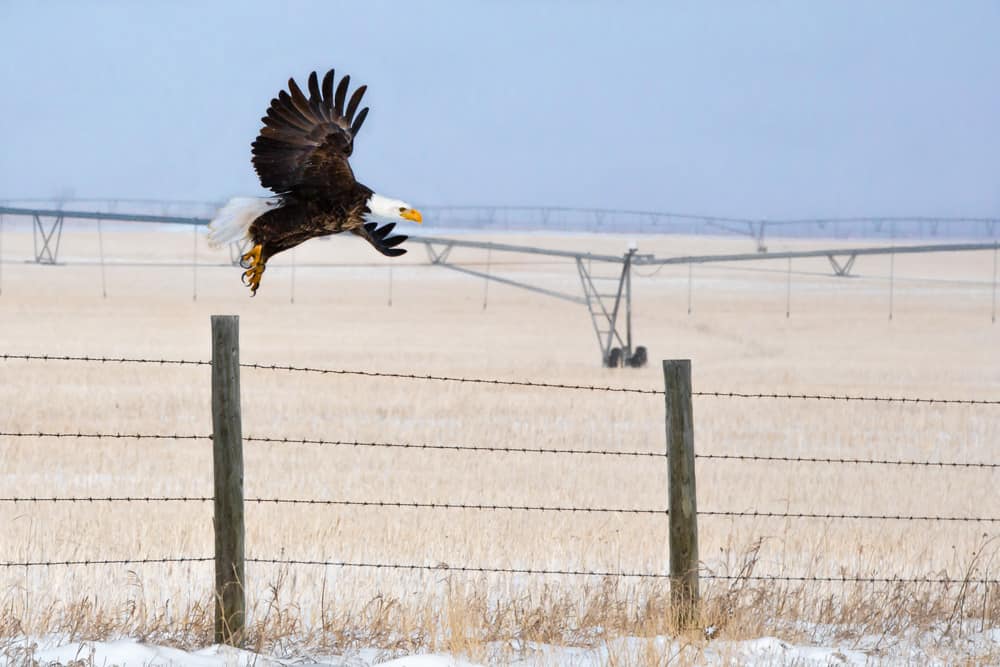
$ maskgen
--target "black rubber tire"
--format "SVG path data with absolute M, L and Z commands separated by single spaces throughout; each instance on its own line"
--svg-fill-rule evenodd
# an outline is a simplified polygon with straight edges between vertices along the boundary
M 638 368 L 645 366 L 648 360 L 647 348 L 644 346 L 638 346 L 631 357 L 629 358 L 628 362 L 631 367 Z
M 622 352 L 620 348 L 614 346 L 609 352 L 606 361 L 606 366 L 610 368 L 616 368 L 622 366 Z

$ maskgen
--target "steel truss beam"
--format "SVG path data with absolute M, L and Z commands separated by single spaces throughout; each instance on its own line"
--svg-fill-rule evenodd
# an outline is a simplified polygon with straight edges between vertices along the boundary
M 64 219 L 61 214 L 55 215 L 51 225 L 47 229 L 43 220 L 43 216 L 39 214 L 33 214 L 33 243 L 36 264 L 56 264 L 58 259 L 58 253 L 61 240 Z
M 843 265 L 839 262 L 834 254 L 828 254 L 827 257 L 837 276 L 846 277 L 850 276 L 850 272 L 857 257 L 857 253 L 851 253 Z
M 454 246 L 454 243 L 447 243 L 442 250 L 439 251 L 435 249 L 432 243 L 426 243 L 425 246 L 430 260 L 432 264 L 440 264 L 445 263 L 449 254 Z
M 430 243 L 425 244 L 431 264 L 447 268 L 462 273 L 523 289 L 574 303 L 583 304 L 587 303 L 584 298 L 555 290 L 547 289 L 526 283 L 457 265 L 446 261 L 455 243 L 447 242 L 442 250 L 438 250 Z

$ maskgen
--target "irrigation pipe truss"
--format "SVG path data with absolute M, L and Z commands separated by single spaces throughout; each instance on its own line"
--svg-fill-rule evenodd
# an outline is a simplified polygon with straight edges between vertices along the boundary
M 663 395 L 665 390 L 625 387 L 558 383 L 528 380 L 513 380 L 493 378 L 482 378 L 350 369 L 337 369 L 258 363 L 240 363 L 241 368 L 332 375 L 348 375 L 370 377 L 509 386 L 655 395 Z M 984 405 L 1000 405 L 1000 400 L 904 397 L 824 394 L 800 394 L 767 392 L 753 393 L 749 392 L 695 391 L 692 396 L 721 398 L 782 399 L 929 404 Z M 129 357 L 103 357 L 60 355 L 8 354 L 0 354 L 0 360 L 55 361 L 68 361 L 102 363 L 209 366 L 211 361 L 177 359 Z

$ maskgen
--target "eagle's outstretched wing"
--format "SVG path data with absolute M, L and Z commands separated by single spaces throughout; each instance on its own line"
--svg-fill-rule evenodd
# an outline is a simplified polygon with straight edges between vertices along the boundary
M 262 185 L 279 194 L 292 192 L 309 194 L 313 196 L 334 195 L 352 189 L 357 184 L 347 160 L 353 150 L 353 142 L 368 113 L 367 107 L 355 115 L 367 86 L 360 86 L 345 104 L 351 77 L 343 76 L 334 93 L 334 70 L 330 70 L 323 78 L 321 90 L 315 71 L 308 78 L 309 98 L 305 96 L 293 79 L 288 82 L 289 93 L 283 90 L 273 99 L 262 121 L 264 125 L 252 146 L 253 164 Z
M 362 228 L 357 228 L 350 230 L 355 234 L 365 239 L 382 254 L 391 257 L 399 256 L 406 253 L 406 249 L 394 247 L 407 240 L 408 236 L 404 235 L 388 236 L 394 228 L 396 223 L 388 223 L 380 227 L 374 222 L 365 223 Z

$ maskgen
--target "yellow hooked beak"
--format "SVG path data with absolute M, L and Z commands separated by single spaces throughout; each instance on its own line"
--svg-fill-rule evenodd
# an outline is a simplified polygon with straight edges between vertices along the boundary
M 399 214 L 403 218 L 412 221 L 418 224 L 422 224 L 422 214 L 418 210 L 414 209 L 405 209 Z

